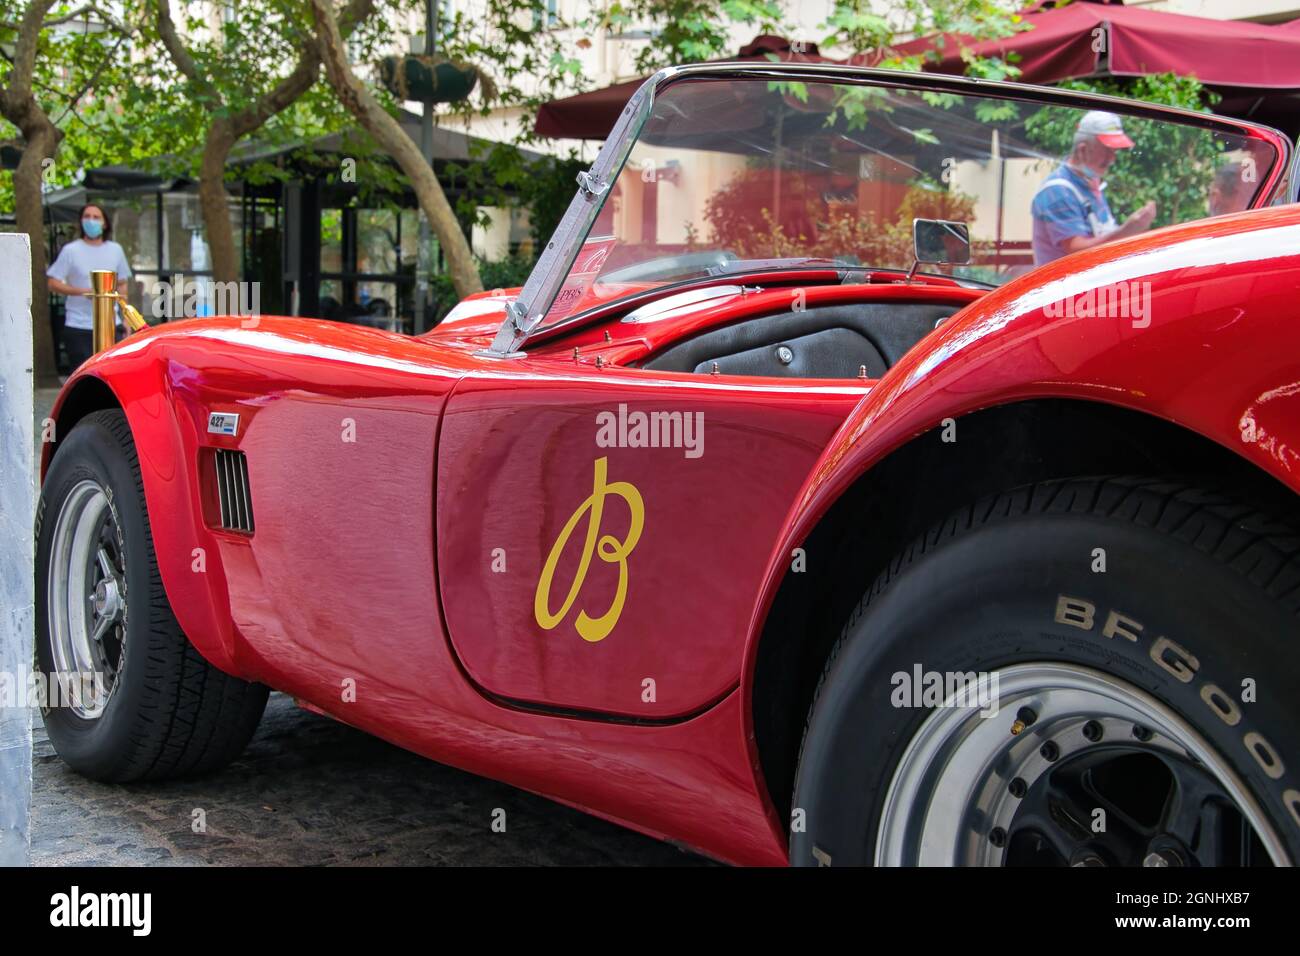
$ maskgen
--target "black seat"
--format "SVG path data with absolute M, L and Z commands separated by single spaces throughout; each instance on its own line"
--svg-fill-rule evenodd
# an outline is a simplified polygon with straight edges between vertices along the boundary
M 869 378 L 879 377 L 940 322 L 956 312 L 959 306 L 948 304 L 890 302 L 827 306 L 754 318 L 704 333 L 669 348 L 644 364 L 647 369 L 711 373 L 715 362 L 719 373 L 726 374 L 808 378 L 844 378 L 857 376 L 864 365 Z

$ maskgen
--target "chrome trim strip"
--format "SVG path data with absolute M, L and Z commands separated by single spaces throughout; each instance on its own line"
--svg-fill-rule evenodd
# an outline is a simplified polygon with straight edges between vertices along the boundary
M 249 486 L 247 457 L 242 453 L 238 453 L 237 462 L 240 474 L 240 489 L 242 504 L 244 512 L 244 530 L 251 534 L 254 529 L 254 524 L 251 503 L 251 492 Z
M 245 517 L 243 511 L 243 505 L 240 487 L 238 460 L 235 454 L 227 451 L 223 453 L 226 460 L 231 482 L 231 493 L 233 509 L 233 530 L 242 530 L 245 525 Z
M 221 454 L 225 463 L 231 506 L 231 530 L 237 530 L 242 527 L 242 518 L 238 490 L 238 480 L 236 470 L 236 463 L 232 454 L 228 451 L 223 450 Z
M 222 527 L 228 529 L 231 525 L 231 512 L 229 494 L 229 479 L 226 469 L 226 465 L 222 450 L 218 449 L 214 455 L 214 462 L 218 486 L 219 501 Z

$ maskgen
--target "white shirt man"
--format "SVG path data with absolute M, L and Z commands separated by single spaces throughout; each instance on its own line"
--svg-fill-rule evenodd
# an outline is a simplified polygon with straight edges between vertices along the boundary
M 93 305 L 87 294 L 92 291 L 90 272 L 98 270 L 112 271 L 118 276 L 119 287 L 133 275 L 120 244 L 106 238 L 111 228 L 101 208 L 88 204 L 82 211 L 81 224 L 82 236 L 64 246 L 47 272 L 51 291 L 67 296 L 63 341 L 73 370 L 89 357 L 92 349 Z

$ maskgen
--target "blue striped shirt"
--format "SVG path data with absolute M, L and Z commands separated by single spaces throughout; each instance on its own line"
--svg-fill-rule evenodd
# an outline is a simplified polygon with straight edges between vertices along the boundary
M 1073 237 L 1093 237 L 1115 228 L 1115 222 L 1103 192 L 1094 192 L 1085 178 L 1063 163 L 1045 179 L 1039 188 L 1032 203 L 1034 260 L 1036 265 L 1041 265 L 1067 255 L 1064 242 Z

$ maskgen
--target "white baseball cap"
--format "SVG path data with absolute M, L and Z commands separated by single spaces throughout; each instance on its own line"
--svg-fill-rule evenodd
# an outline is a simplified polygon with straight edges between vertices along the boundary
M 1086 137 L 1094 138 L 1111 149 L 1131 148 L 1136 144 L 1125 134 L 1120 117 L 1113 113 L 1104 111 L 1090 111 L 1083 116 L 1079 123 L 1076 134 L 1076 140 Z

